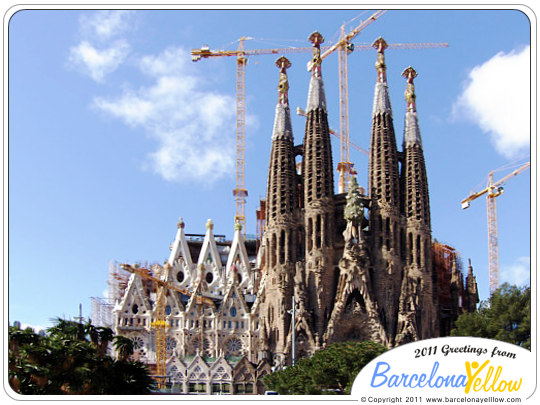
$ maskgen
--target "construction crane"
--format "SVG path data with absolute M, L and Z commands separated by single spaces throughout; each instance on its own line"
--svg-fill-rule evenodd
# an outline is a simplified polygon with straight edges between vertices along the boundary
M 493 171 L 489 172 L 487 186 L 482 190 L 476 193 L 472 192 L 468 197 L 461 201 L 462 210 L 470 207 L 470 202 L 485 194 L 487 198 L 488 241 L 489 263 L 489 282 L 490 294 L 493 294 L 499 287 L 498 243 L 497 217 L 496 206 L 496 197 L 500 196 L 504 192 L 503 185 L 510 179 L 521 173 L 530 167 L 530 161 L 496 182 L 493 181 Z
M 232 191 L 235 198 L 236 206 L 235 223 L 238 222 L 242 225 L 242 231 L 245 235 L 246 229 L 245 206 L 248 193 L 245 184 L 245 75 L 245 68 L 247 64 L 247 56 L 271 54 L 299 53 L 311 51 L 312 47 L 296 48 L 284 48 L 258 49 L 244 50 L 244 41 L 253 38 L 247 37 L 241 37 L 239 40 L 239 45 L 237 50 L 210 50 L 207 45 L 191 51 L 192 59 L 195 62 L 203 58 L 230 56 L 236 56 L 237 65 L 236 82 L 236 114 L 237 118 L 236 135 L 236 188 Z
M 152 271 L 146 268 L 140 267 L 135 267 L 128 264 L 120 264 L 121 268 L 140 277 L 154 282 L 156 286 L 155 318 L 151 325 L 156 330 L 156 373 L 154 377 L 158 384 L 158 388 L 165 388 L 166 378 L 166 329 L 168 325 L 166 321 L 166 296 L 167 290 L 173 290 L 190 297 L 195 295 L 195 299 L 198 304 L 206 304 L 215 307 L 214 301 L 209 297 L 204 295 L 199 292 L 194 292 L 175 286 L 166 280 L 166 275 L 163 267 L 157 266 L 156 276 L 152 275 Z M 167 263 L 164 268 L 169 269 L 171 264 Z
M 337 169 L 340 174 L 338 185 L 339 192 L 343 193 L 347 191 L 350 175 L 353 171 L 353 163 L 350 162 L 349 149 L 350 144 L 349 133 L 349 117 L 348 94 L 348 64 L 347 59 L 348 55 L 355 50 L 368 50 L 376 46 L 374 45 L 355 45 L 351 42 L 361 31 L 387 11 L 388 10 L 379 10 L 347 34 L 345 32 L 345 24 L 342 25 L 340 31 L 340 39 L 336 44 L 325 50 L 321 57 L 322 60 L 338 49 L 339 83 L 340 123 L 340 133 L 341 159 Z M 387 48 L 396 49 L 411 49 L 432 48 L 449 47 L 448 43 L 413 43 L 409 44 L 386 44 Z M 308 62 L 308 70 L 311 68 Z

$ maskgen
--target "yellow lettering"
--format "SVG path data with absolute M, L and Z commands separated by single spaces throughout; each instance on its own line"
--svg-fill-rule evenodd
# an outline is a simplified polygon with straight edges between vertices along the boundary
M 481 371 L 489 362 L 489 360 L 487 360 L 479 367 L 479 363 L 475 361 L 471 363 L 467 361 L 465 363 L 468 380 L 467 384 L 465 388 L 465 393 L 469 393 L 470 389 L 473 384 L 474 383 L 474 389 L 476 392 L 476 388 L 477 384 L 474 381 L 476 377 Z M 478 368 L 474 374 L 472 374 L 472 370 L 474 367 L 474 369 Z M 481 384 L 481 380 L 478 380 L 480 383 Z
M 515 382 L 514 383 L 513 388 L 511 384 L 512 382 L 511 380 L 509 384 L 508 382 L 508 388 L 509 392 L 514 391 L 515 391 L 519 390 L 522 382 L 522 380 L 520 377 L 519 381 L 519 385 L 517 381 Z
M 483 386 L 484 391 L 489 391 L 489 388 L 486 388 L 486 386 L 490 379 L 493 372 L 493 368 L 494 367 L 490 366 L 487 373 Z
M 507 380 L 501 380 L 499 383 L 499 377 L 502 375 L 503 367 L 499 365 L 496 369 L 492 366 L 488 367 L 484 378 L 479 376 L 480 372 L 487 366 L 490 361 L 486 360 L 482 365 L 475 361 L 471 363 L 467 361 L 465 363 L 467 377 L 468 379 L 465 388 L 465 393 L 469 393 L 471 389 L 477 392 L 482 389 L 486 392 L 490 391 L 497 392 L 502 392 L 506 390 L 510 392 L 519 390 L 522 383 L 522 377 L 519 381 Z

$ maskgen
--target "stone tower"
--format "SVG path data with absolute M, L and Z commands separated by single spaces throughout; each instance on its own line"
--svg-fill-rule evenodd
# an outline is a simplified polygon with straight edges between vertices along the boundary
M 416 96 L 414 86 L 414 78 L 418 75 L 412 67 L 408 67 L 401 75 L 407 79 L 407 87 L 405 93 L 405 98 L 407 105 L 405 120 L 403 146 L 403 155 L 401 175 L 401 205 L 405 221 L 405 244 L 404 267 L 402 289 L 402 296 L 400 300 L 398 332 L 395 343 L 405 343 L 410 341 L 434 336 L 434 332 L 438 330 L 436 323 L 436 302 L 434 301 L 436 284 L 431 258 L 431 229 L 428 187 L 426 170 L 416 108 Z M 411 301 L 406 295 L 415 296 L 415 300 Z
M 464 306 L 465 311 L 469 312 L 473 312 L 476 308 L 476 306 L 479 302 L 478 287 L 477 289 L 476 277 L 474 276 L 472 264 L 469 258 L 468 273 L 466 280 L 466 290 Z
M 278 100 L 275 113 L 267 188 L 267 218 L 265 235 L 266 241 L 266 277 L 264 301 L 261 305 L 260 313 L 263 327 L 266 331 L 267 338 L 265 344 L 267 350 L 274 355 L 274 360 L 279 363 L 284 360 L 283 355 L 287 341 L 291 317 L 287 312 L 294 292 L 294 280 L 295 264 L 297 260 L 295 247 L 297 239 L 298 192 L 295 165 L 294 146 L 288 98 L 288 90 L 289 86 L 286 71 L 291 65 L 287 58 L 281 57 L 275 62 L 280 70 L 278 90 Z
M 373 254 L 372 260 L 374 269 L 373 278 L 374 289 L 377 300 L 380 304 L 381 320 L 389 336 L 393 337 L 396 329 L 398 304 L 400 295 L 402 266 L 401 249 L 403 236 L 400 212 L 400 194 L 398 157 L 393 122 L 392 109 L 390 103 L 386 74 L 386 68 L 384 51 L 389 45 L 380 37 L 372 44 L 378 51 L 376 64 L 377 76 L 373 106 L 369 171 L 369 192 L 371 199 L 370 219 L 371 243 Z
M 320 33 L 314 31 L 309 38 L 313 45 L 313 58 L 311 62 L 311 73 L 306 112 L 306 124 L 303 144 L 304 152 L 302 164 L 305 237 L 305 284 L 307 299 L 306 307 L 310 311 L 311 315 L 309 323 L 315 342 L 316 349 L 321 346 L 324 332 L 332 309 L 335 292 L 334 261 L 334 241 L 335 237 L 333 164 L 324 87 L 321 71 L 320 45 L 324 40 Z

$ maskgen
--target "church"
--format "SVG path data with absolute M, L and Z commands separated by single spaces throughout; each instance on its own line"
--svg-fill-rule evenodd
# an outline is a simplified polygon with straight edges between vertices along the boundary
M 459 313 L 475 310 L 479 297 L 471 264 L 465 281 L 456 251 L 436 241 L 432 236 L 427 173 L 417 112 L 414 83 L 417 73 L 411 66 L 404 70 L 406 113 L 401 152 L 397 149 L 386 72 L 385 56 L 386 42 L 380 37 L 373 45 L 377 50 L 375 89 L 373 103 L 367 192 L 358 186 L 355 175 L 351 176 L 347 193 L 334 193 L 334 172 L 321 60 L 322 35 L 315 31 L 309 38 L 313 45 L 305 127 L 301 144 L 295 144 L 288 100 L 288 60 L 282 56 L 275 62 L 279 70 L 277 103 L 271 141 L 267 187 L 264 230 L 261 241 L 245 240 L 240 224 L 236 224 L 232 242 L 214 233 L 212 220 L 207 221 L 205 235 L 185 234 L 185 222 L 180 218 L 167 262 L 149 268 L 177 289 L 168 289 L 165 299 L 166 337 L 166 375 L 173 392 L 196 394 L 263 394 L 262 376 L 337 342 L 370 340 L 392 347 L 418 340 L 447 335 Z M 114 269 L 112 323 L 115 332 L 131 338 L 135 344 L 135 358 L 151 365 L 156 363 L 156 336 L 151 325 L 156 319 L 156 288 L 153 283 L 133 273 L 128 279 Z

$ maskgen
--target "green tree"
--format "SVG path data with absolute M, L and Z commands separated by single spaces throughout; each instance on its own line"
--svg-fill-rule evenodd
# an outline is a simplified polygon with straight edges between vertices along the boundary
M 113 337 L 113 344 L 118 354 L 119 359 L 127 361 L 131 355 L 133 355 L 134 351 L 134 347 L 133 340 L 121 335 L 118 335 Z
M 383 345 L 369 341 L 362 342 L 345 342 L 333 344 L 322 350 L 315 352 L 311 358 L 300 359 L 295 365 L 275 372 L 263 378 L 263 382 L 267 388 L 283 395 L 295 395 L 332 394 L 336 393 L 349 394 L 355 378 L 362 368 L 373 359 L 387 350 Z
M 531 300 L 530 287 L 525 287 L 521 288 L 505 283 L 497 290 L 492 295 L 488 301 L 482 302 L 476 312 L 461 314 L 456 321 L 455 327 L 451 332 L 451 336 L 468 336 L 489 338 L 511 343 L 530 349 L 531 329 Z
M 14 391 L 23 394 L 148 394 L 155 385 L 145 364 L 124 359 L 114 359 L 106 354 L 108 343 L 112 340 L 113 334 L 109 328 L 94 327 L 90 322 L 86 324 L 58 319 L 45 335 L 38 335 L 30 328 L 23 330 L 13 327 L 9 327 L 9 382 Z

